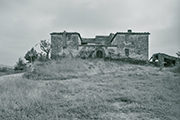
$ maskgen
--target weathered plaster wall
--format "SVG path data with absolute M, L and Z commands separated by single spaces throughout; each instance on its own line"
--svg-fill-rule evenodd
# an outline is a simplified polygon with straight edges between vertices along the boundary
M 70 54 L 77 54 L 78 51 L 79 53 L 79 45 L 81 45 L 81 41 L 79 35 L 77 34 L 66 34 L 62 33 L 64 34 L 51 34 L 51 46 L 52 44 L 51 58 L 56 58 L 57 56 L 61 56 L 67 54 L 65 55 Z
M 119 52 L 117 48 L 117 46 L 112 46 L 114 47 L 110 46 L 112 47 L 107 47 L 106 51 L 105 49 L 106 53 L 106 57 L 109 57 L 113 59 L 117 59 L 121 57 L 120 56 Z
M 98 58 L 97 53 L 99 51 L 103 52 L 102 53 L 102 58 L 108 57 L 107 58 L 111 57 L 112 58 L 116 58 L 120 57 L 118 54 L 117 47 L 115 46 L 107 47 L 109 46 L 94 45 L 91 46 L 85 45 L 80 47 L 83 47 L 81 48 L 79 56 L 83 58 Z
M 126 33 L 117 33 L 111 37 L 113 39 L 108 44 L 108 40 L 109 41 L 107 36 L 104 37 L 100 36 L 96 37 L 97 40 L 101 42 L 103 41 L 107 43 L 104 45 L 104 43 L 99 44 L 95 44 L 96 42 L 91 45 L 88 42 L 88 45 L 81 45 L 82 40 L 79 33 L 68 33 L 64 32 L 62 33 L 52 33 L 51 36 L 52 51 L 51 52 L 51 58 L 55 58 L 58 56 L 69 56 L 86 58 L 93 57 L 91 58 L 100 57 L 106 57 L 118 59 L 119 58 L 133 58 L 139 60 L 143 60 L 147 61 L 148 59 L 148 37 L 149 33 L 134 33 L 130 32 Z M 101 38 L 105 38 L 103 39 L 101 41 Z
M 51 35 L 51 50 L 52 48 L 51 53 L 51 58 L 56 58 L 57 57 L 59 53 L 63 53 L 63 35 Z
M 118 34 L 114 39 L 111 44 L 112 45 L 117 45 L 117 52 L 118 52 L 120 57 L 128 57 L 136 59 L 141 60 L 148 60 L 148 35 L 134 34 Z M 128 49 L 129 51 L 129 55 L 127 56 L 125 53 L 125 49 Z
M 90 46 L 84 45 L 86 46 L 82 46 L 81 51 L 80 49 L 79 56 L 82 58 L 87 58 L 91 57 L 94 58 L 95 56 L 95 51 L 96 47 L 94 46 Z
M 67 49 L 78 49 L 79 43 L 80 45 L 79 40 L 79 36 L 76 34 L 67 34 L 66 38 L 67 40 L 67 47 L 66 45 Z

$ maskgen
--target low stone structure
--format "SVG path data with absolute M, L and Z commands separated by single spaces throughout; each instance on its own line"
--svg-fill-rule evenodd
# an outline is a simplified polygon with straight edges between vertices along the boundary
M 160 67 L 169 66 L 174 66 L 178 64 L 180 64 L 180 58 L 179 58 L 172 56 L 162 53 L 156 53 L 154 54 L 153 54 L 151 58 L 150 57 L 149 62 L 154 64 Z
M 50 34 L 51 36 L 51 43 L 52 47 L 51 56 L 52 59 L 56 58 L 60 56 L 69 56 L 87 58 L 110 58 L 114 59 L 123 58 L 132 58 L 137 60 L 141 60 L 148 61 L 148 56 L 149 44 L 148 46 L 149 41 L 149 37 L 150 33 L 148 32 L 132 32 L 132 30 L 128 30 L 127 32 L 118 32 L 114 34 L 112 33 L 106 36 L 97 36 L 94 38 L 82 38 L 80 34 L 76 32 L 65 32 L 67 31 L 56 33 L 58 32 L 54 32 Z

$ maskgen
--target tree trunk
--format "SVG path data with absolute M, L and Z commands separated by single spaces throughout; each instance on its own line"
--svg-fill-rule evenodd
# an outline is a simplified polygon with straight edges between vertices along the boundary
M 46 59 L 49 60 L 49 52 L 47 52 L 46 55 Z

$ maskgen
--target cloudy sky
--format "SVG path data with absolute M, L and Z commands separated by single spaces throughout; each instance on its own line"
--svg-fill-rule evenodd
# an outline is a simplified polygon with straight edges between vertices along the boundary
M 124 32 L 131 28 L 133 32 L 150 32 L 149 47 L 150 56 L 154 53 L 159 52 L 163 52 L 172 55 L 176 56 L 175 52 L 180 51 L 180 6 L 180 0 L 0 0 L 0 64 L 15 65 L 15 64 L 19 57 L 24 57 L 25 53 L 41 40 L 46 39 L 50 39 L 50 32 L 60 32 L 65 30 L 71 32 L 75 31 L 80 33 L 82 37 L 93 37 L 96 35 L 108 35 L 109 33 Z

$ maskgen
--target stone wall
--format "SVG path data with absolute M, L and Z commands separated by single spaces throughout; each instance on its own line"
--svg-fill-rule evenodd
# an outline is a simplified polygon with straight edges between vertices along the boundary
M 113 46 L 101 45 L 85 45 L 81 46 L 79 57 L 80 56 L 82 58 L 114 58 L 118 59 L 116 58 L 120 57 L 117 49 L 117 46 Z
M 136 59 L 141 60 L 146 60 L 147 62 L 148 58 L 148 35 L 134 34 L 130 35 L 132 34 L 117 34 L 111 43 L 111 45 L 117 45 L 117 51 L 119 54 L 119 56 L 123 57 L 127 57 Z
M 63 35 L 51 35 L 51 58 L 56 58 L 58 55 L 63 53 L 63 43 L 64 45 L 63 40 Z
M 64 32 L 62 33 L 52 33 L 51 36 L 51 45 L 52 49 L 51 54 L 51 58 L 55 58 L 59 56 L 62 56 L 66 54 L 71 54 L 73 50 L 74 52 L 72 53 L 77 53 L 79 50 L 79 45 L 81 45 L 81 37 L 80 39 L 79 34 L 73 33 L 68 33 Z
M 79 33 L 73 33 L 65 32 L 65 31 L 61 33 L 51 33 L 51 43 L 52 45 L 51 58 L 55 58 L 59 56 L 70 56 L 75 57 L 90 58 L 94 58 L 98 57 L 99 58 L 103 58 L 108 57 L 113 59 L 124 58 L 132 58 L 137 60 L 141 60 L 148 61 L 148 39 L 149 33 L 132 33 L 131 30 L 129 34 L 129 32 L 121 33 L 117 33 L 111 37 L 107 37 L 107 36 L 104 37 L 100 36 L 96 36 L 97 40 L 101 41 L 105 41 L 107 43 L 105 44 L 95 44 L 96 42 L 95 43 L 91 45 L 89 44 L 85 44 L 81 45 L 81 43 L 85 41 L 86 40 L 87 42 L 87 39 L 83 39 L 85 40 L 83 41 Z M 101 40 L 102 38 L 107 38 L 102 40 Z M 92 42 L 91 40 L 87 43 Z

